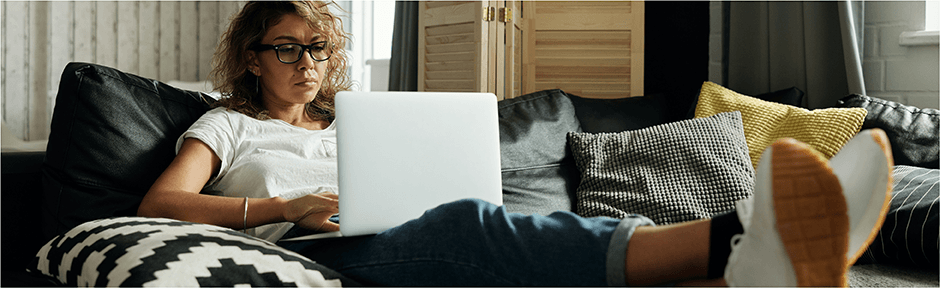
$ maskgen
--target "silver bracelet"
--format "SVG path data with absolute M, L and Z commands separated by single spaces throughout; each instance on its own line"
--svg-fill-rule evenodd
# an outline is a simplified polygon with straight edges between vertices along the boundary
M 245 197 L 244 205 L 243 224 L 243 232 L 247 233 L 247 221 L 248 203 L 248 197 Z

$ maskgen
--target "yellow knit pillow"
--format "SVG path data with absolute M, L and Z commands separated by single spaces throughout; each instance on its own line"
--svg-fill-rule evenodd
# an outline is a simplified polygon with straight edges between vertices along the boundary
M 752 163 L 756 168 L 763 150 L 777 139 L 788 137 L 806 143 L 828 157 L 834 156 L 849 139 L 859 132 L 867 112 L 864 108 L 832 108 L 812 110 L 766 101 L 740 94 L 712 82 L 705 82 L 702 87 L 695 113 L 695 118 L 702 118 L 730 111 L 741 111 L 745 137 Z

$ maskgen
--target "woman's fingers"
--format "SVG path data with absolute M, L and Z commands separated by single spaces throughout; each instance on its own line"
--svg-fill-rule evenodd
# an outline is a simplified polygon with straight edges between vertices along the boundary
M 339 231 L 340 226 L 336 223 L 326 220 L 328 221 L 323 222 L 323 225 L 317 230 L 319 231 L 330 232 Z
M 289 201 L 288 209 L 285 213 L 286 219 L 308 229 L 320 231 L 337 231 L 339 228 L 338 224 L 329 221 L 330 217 L 338 212 L 338 200 L 335 193 L 319 193 L 307 195 Z
M 336 194 L 332 192 L 321 192 L 314 195 L 319 195 L 327 197 L 333 199 L 337 199 L 338 201 L 338 194 Z

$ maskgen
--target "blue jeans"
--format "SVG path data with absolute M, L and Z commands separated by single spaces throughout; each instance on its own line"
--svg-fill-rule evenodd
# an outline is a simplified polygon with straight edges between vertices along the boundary
M 509 213 L 503 208 L 481 200 L 467 199 L 445 204 L 428 211 L 421 217 L 376 235 L 304 241 L 300 243 L 279 243 L 351 278 L 369 285 L 410 286 L 582 286 L 625 285 L 624 264 L 627 245 L 636 227 L 655 224 L 643 216 L 628 217 L 623 220 L 603 217 L 584 218 L 569 212 L 556 212 L 546 216 Z

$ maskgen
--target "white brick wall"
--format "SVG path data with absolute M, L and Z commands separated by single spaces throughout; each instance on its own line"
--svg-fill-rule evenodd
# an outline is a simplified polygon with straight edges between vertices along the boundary
M 901 32 L 918 31 L 924 29 L 925 7 L 924 1 L 907 1 L 903 2 L 887 1 L 865 1 L 865 24 L 863 68 L 867 93 L 871 96 L 919 107 L 940 109 L 940 51 L 937 44 L 913 46 L 899 45 Z

